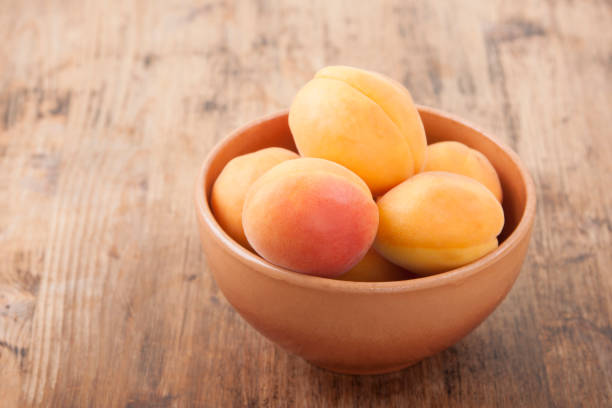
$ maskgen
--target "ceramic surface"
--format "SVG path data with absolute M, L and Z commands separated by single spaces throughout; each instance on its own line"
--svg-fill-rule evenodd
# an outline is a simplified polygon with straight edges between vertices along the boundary
M 402 369 L 453 345 L 481 323 L 506 296 L 519 274 L 527 249 L 534 220 L 536 201 L 533 182 L 516 154 L 490 137 L 455 117 L 427 107 L 419 107 L 429 143 L 446 140 L 459 141 L 482 152 L 496 168 L 502 184 L 506 222 L 500 238 L 502 242 L 497 250 L 466 266 L 436 275 L 411 280 L 390 282 L 348 282 L 298 274 L 272 265 L 232 240 L 219 226 L 210 211 L 208 199 L 213 182 L 230 158 L 266 147 L 277 146 L 295 149 L 287 122 L 287 112 L 282 112 L 253 122 L 239 129 L 220 142 L 208 156 L 198 177 L 195 194 L 195 201 L 201 239 L 210 270 L 226 298 L 249 324 L 273 342 L 318 366 L 342 373 L 361 374 L 383 373 Z

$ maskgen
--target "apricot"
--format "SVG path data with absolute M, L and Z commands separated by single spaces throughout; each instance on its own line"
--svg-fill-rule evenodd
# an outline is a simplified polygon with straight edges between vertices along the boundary
M 380 74 L 346 66 L 332 66 L 321 69 L 295 96 L 289 112 L 289 125 L 299 152 L 302 156 L 323 158 L 339 163 L 353 171 L 365 181 L 374 195 L 379 195 L 421 170 L 424 162 L 426 139 L 422 122 L 409 92 L 400 84 Z
M 445 141 L 432 144 L 427 146 L 426 151 L 426 158 L 424 167 L 424 171 L 444 171 L 463 175 L 474 179 L 480 182 L 484 185 L 494 194 L 498 201 L 502 202 L 502 190 L 499 178 L 494 168 L 488 159 L 482 153 L 459 142 L 451 141 Z
M 254 250 L 266 260 L 276 265 L 301 273 L 326 277 L 336 277 L 346 272 L 361 260 L 374 240 L 378 224 L 378 211 L 367 185 L 353 172 L 331 161 L 315 158 L 300 158 L 278 164 L 260 177 L 249 190 L 243 207 L 243 225 L 246 238 Z
M 380 255 L 374 249 L 370 249 L 359 263 L 337 279 L 348 281 L 375 282 L 391 281 L 404 280 L 409 278 L 408 272 L 396 265 L 388 261 Z
M 213 186 L 211 194 L 211 207 L 217 221 L 227 234 L 246 248 L 250 248 L 242 227 L 242 208 L 248 189 L 259 176 L 281 162 L 299 157 L 296 153 L 286 149 L 275 147 L 271 147 L 233 158 L 226 165 L 217 178 Z
M 501 205 L 494 195 L 482 184 L 466 176 L 443 172 L 423 172 L 396 186 L 379 199 L 377 203 L 379 210 L 379 228 L 374 247 L 380 254 L 390 261 L 420 275 L 428 275 L 459 267 L 475 260 L 494 250 L 498 246 L 497 235 L 501 232 L 504 222 L 504 214 Z

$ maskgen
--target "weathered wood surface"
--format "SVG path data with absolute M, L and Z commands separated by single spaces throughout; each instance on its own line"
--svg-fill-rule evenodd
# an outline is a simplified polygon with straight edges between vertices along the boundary
M 608 1 L 349 2 L 309 1 L 180 2 L 176 1 L 5 1 L 0 1 L 0 229 L 0 407 L 55 407 L 313 406 L 612 406 L 612 194 L 610 184 L 612 169 L 612 4 Z M 337 62 L 381 71 L 407 84 L 417 102 L 454 112 L 496 135 L 519 153 L 536 180 L 539 202 L 532 245 L 521 276 L 507 299 L 485 323 L 453 348 L 397 374 L 367 377 L 340 376 L 317 369 L 265 341 L 229 307 L 212 280 L 199 246 L 192 202 L 192 185 L 200 163 L 217 140 L 245 121 L 288 106 L 294 93 L 319 67 Z

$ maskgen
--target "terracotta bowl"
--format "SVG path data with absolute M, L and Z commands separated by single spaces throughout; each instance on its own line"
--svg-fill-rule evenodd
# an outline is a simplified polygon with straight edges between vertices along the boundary
M 225 164 L 233 157 L 267 147 L 278 146 L 295 149 L 288 126 L 287 111 L 255 121 L 232 133 L 214 148 L 204 163 L 197 181 L 195 201 L 202 244 L 210 270 L 226 298 L 248 323 L 273 342 L 318 366 L 337 372 L 356 374 L 369 374 L 390 372 L 409 366 L 454 344 L 476 327 L 499 305 L 511 288 L 519 273 L 526 253 L 534 220 L 536 200 L 533 182 L 515 153 L 475 128 L 452 116 L 426 107 L 419 107 L 429 143 L 444 140 L 460 141 L 480 151 L 488 157 L 498 172 L 503 188 L 506 223 L 497 250 L 466 266 L 433 276 L 394 282 L 355 282 L 335 280 L 299 274 L 274 266 L 235 242 L 220 228 L 211 212 L 208 200 L 212 185 Z

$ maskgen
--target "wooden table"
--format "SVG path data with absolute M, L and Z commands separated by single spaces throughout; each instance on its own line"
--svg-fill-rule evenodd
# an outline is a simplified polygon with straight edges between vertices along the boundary
M 214 1 L 201 3 L 174 1 L 4 1 L 0 1 L 0 222 L 0 406 L 83 407 L 427 406 L 592 407 L 612 406 L 612 127 L 612 9 L 610 1 L 351 2 L 315 1 Z M 191 193 L 197 169 L 212 146 L 233 128 L 261 115 L 288 107 L 295 92 L 322 66 L 339 63 L 374 69 L 398 79 L 410 89 L 416 101 L 458 114 L 489 131 L 518 152 L 536 180 L 539 202 L 532 244 L 521 276 L 505 302 L 473 333 L 453 347 L 409 369 L 389 375 L 358 377 L 337 375 L 316 368 L 274 346 L 251 329 L 226 302 L 208 272 L 197 234 Z

